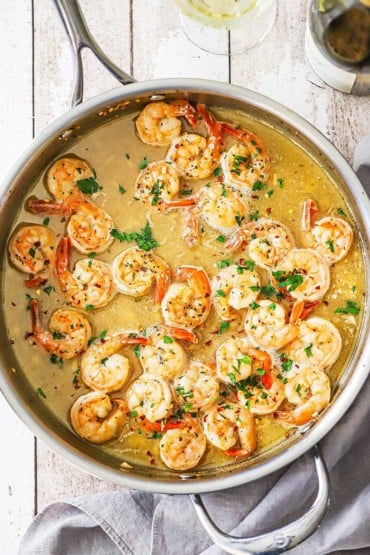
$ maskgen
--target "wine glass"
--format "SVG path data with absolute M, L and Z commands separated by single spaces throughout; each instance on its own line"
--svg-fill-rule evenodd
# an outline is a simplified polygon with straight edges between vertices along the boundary
M 275 19 L 277 8 L 277 0 L 173 0 L 180 12 L 182 27 L 188 39 L 205 51 L 217 54 L 230 55 L 241 53 L 260 44 L 272 28 Z

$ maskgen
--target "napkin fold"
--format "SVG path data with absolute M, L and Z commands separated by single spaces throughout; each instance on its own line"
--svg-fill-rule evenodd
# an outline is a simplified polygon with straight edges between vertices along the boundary
M 24 555 L 225 555 L 224 551 L 215 546 L 199 522 L 189 498 L 181 495 L 152 494 L 134 490 L 120 492 L 95 494 L 51 504 L 36 516 L 22 539 L 18 553 Z M 306 541 L 289 551 L 289 555 L 370 555 L 370 437 L 369 433 L 370 411 L 370 380 L 368 379 L 354 403 L 336 426 L 321 442 L 322 451 L 330 472 L 331 482 L 331 503 L 322 524 Z M 256 535 L 282 526 L 302 514 L 310 505 L 315 495 L 317 484 L 312 456 L 308 453 L 287 467 L 253 482 L 232 489 L 202 495 L 203 500 L 211 516 L 222 530 L 232 535 L 241 536 Z M 356 147 L 353 166 L 369 195 L 370 193 L 370 135 Z

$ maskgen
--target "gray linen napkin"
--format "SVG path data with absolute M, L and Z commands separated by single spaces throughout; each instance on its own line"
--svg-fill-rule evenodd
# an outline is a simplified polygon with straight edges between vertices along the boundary
M 125 492 L 97 494 L 51 504 L 35 517 L 20 544 L 19 555 L 174 555 L 224 555 L 223 551 L 214 545 L 200 524 L 187 496 L 152 494 L 136 491 Z M 290 555 L 322 555 L 334 553 L 338 555 L 370 555 L 370 441 L 368 423 L 370 419 L 370 380 L 367 380 L 359 396 L 338 424 L 321 442 L 323 453 L 331 475 L 331 503 L 321 527 L 302 544 L 289 551 Z M 211 516 L 223 531 L 236 536 L 246 536 L 264 532 L 283 525 L 300 515 L 313 499 L 317 484 L 311 455 L 307 454 L 288 467 L 259 480 L 230 490 L 202 495 Z M 366 190 L 370 194 L 370 135 L 356 148 L 354 166 Z

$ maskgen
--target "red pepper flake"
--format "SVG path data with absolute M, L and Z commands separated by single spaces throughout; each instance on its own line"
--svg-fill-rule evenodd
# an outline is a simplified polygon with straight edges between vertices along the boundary
M 269 207 L 267 209 L 266 207 L 266 212 L 269 214 L 271 214 L 272 209 L 273 208 Z
M 212 340 L 209 340 L 205 342 L 206 347 L 207 346 L 210 346 L 212 344 Z

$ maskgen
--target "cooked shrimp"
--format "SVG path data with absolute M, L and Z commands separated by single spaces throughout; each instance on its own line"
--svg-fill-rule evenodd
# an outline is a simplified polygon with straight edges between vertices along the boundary
M 73 246 L 80 252 L 84 254 L 104 252 L 111 245 L 114 239 L 110 232 L 114 227 L 114 222 L 108 213 L 83 196 L 79 191 L 67 198 L 61 203 L 52 202 L 45 200 L 40 200 L 34 197 L 28 198 L 27 207 L 32 213 L 39 214 L 48 214 L 53 215 L 60 214 L 71 215 L 67 227 L 67 232 L 71 240 Z
M 124 347 L 128 345 L 139 344 L 146 344 L 149 340 L 133 332 L 120 332 L 113 335 L 107 336 L 90 345 L 86 351 L 82 356 L 80 362 L 80 367 L 81 377 L 85 384 L 92 389 L 106 393 L 110 393 L 122 389 L 128 380 L 130 372 L 129 359 L 118 352 Z
M 265 415 L 276 411 L 283 401 L 286 394 L 282 378 L 275 369 L 268 376 L 268 383 L 264 382 L 265 375 L 256 374 L 248 378 L 247 383 L 238 387 L 238 400 L 244 405 L 248 407 L 252 414 Z
M 284 259 L 277 264 L 272 272 L 272 280 L 278 288 L 286 288 L 290 295 L 295 299 L 305 301 L 315 301 L 321 299 L 329 289 L 330 283 L 330 275 L 329 266 L 325 259 L 320 256 L 314 249 L 302 249 L 294 248 L 287 253 Z
M 230 252 L 235 252 L 247 243 L 249 256 L 258 266 L 268 270 L 274 267 L 280 260 L 284 259 L 288 252 L 296 245 L 292 234 L 288 228 L 280 222 L 268 219 L 261 218 L 256 222 L 248 222 L 235 231 L 225 244 L 225 249 Z
M 195 467 L 200 461 L 206 449 L 206 439 L 200 427 L 194 422 L 193 424 L 183 428 L 174 429 L 166 431 L 160 441 L 160 456 L 165 465 L 174 470 L 184 471 Z
M 271 360 L 268 354 L 263 351 L 254 348 L 244 336 L 240 338 L 229 338 L 219 345 L 216 351 L 216 374 L 219 380 L 225 383 L 234 384 L 249 377 L 254 369 L 264 367 L 269 372 L 271 365 Z
M 284 355 L 300 368 L 303 367 L 310 367 L 324 370 L 332 366 L 339 356 L 342 345 L 341 335 L 335 326 L 330 321 L 317 317 L 313 317 L 299 323 L 297 337 L 290 343 L 284 347 Z
M 39 303 L 36 299 L 32 299 L 29 303 L 31 314 L 32 338 L 43 348 L 47 351 L 65 360 L 74 358 L 86 349 L 89 340 L 91 336 L 91 327 L 89 321 L 85 316 L 73 309 L 58 309 L 52 314 L 48 324 L 50 332 L 43 329 L 41 321 L 40 307 Z
M 197 114 L 195 110 L 187 100 L 176 100 L 170 103 L 162 102 L 163 101 L 149 103 L 145 106 L 139 115 L 136 120 L 136 129 L 140 139 L 144 143 L 156 146 L 166 146 L 171 144 L 172 140 L 179 136 L 181 132 L 181 123 L 180 116 L 184 116 L 190 125 L 194 126 L 197 121 Z
M 192 329 L 196 328 L 204 322 L 208 316 L 211 306 L 211 287 L 208 276 L 203 268 L 195 266 L 178 266 L 175 277 L 179 281 L 176 283 L 172 283 L 162 301 L 162 313 L 166 324 L 182 326 Z
M 135 411 L 137 417 L 144 416 L 151 422 L 155 422 L 167 418 L 173 412 L 173 404 L 171 391 L 169 386 L 164 379 L 159 376 L 147 373 L 144 373 L 131 384 L 127 391 L 127 400 L 130 411 Z
M 75 432 L 84 439 L 92 443 L 101 444 L 117 437 L 120 433 L 127 419 L 127 405 L 123 399 L 112 399 L 104 393 L 97 391 L 93 391 L 81 396 L 76 400 L 71 409 L 71 420 L 72 426 Z
M 166 380 L 172 380 L 182 372 L 187 358 L 183 347 L 175 339 L 196 343 L 198 338 L 190 331 L 183 328 L 178 328 L 171 326 L 156 325 L 146 330 L 147 344 L 141 346 L 139 350 L 139 359 L 145 373 L 157 375 Z
M 250 411 L 238 403 L 226 401 L 225 403 L 214 406 L 204 413 L 202 421 L 204 433 L 210 443 L 225 452 L 230 456 L 250 456 L 255 450 L 257 445 L 255 424 L 254 419 Z
M 329 403 L 331 394 L 330 380 L 324 371 L 310 367 L 306 367 L 296 374 L 291 378 L 289 378 L 285 388 L 287 400 L 297 406 L 292 410 L 278 411 L 274 414 L 280 419 L 291 424 L 299 426 L 305 424 L 320 413 Z
M 177 171 L 172 165 L 165 161 L 158 161 L 151 163 L 140 172 L 135 182 L 135 194 L 136 198 L 140 198 L 144 203 L 156 208 L 160 210 L 179 193 L 180 187 L 180 180 Z
M 195 206 L 185 211 L 185 220 L 183 238 L 188 246 L 192 247 L 200 243 L 199 225 L 201 221 L 213 229 L 217 230 L 224 235 L 229 235 L 235 231 L 246 217 L 248 213 L 248 206 L 245 198 L 242 193 L 217 180 L 200 189 L 198 193 L 192 197 L 168 202 L 167 207 L 182 207 L 187 208 L 193 204 Z
M 67 197 L 75 193 L 78 189 L 77 182 L 81 180 L 92 178 L 94 177 L 94 172 L 85 161 L 77 158 L 69 157 L 65 157 L 54 162 L 47 172 L 46 177 L 46 186 L 50 192 L 57 201 L 63 201 Z
M 112 299 L 116 292 L 113 279 L 112 273 L 109 265 L 101 261 L 94 259 L 83 259 L 76 262 L 73 272 L 69 271 L 68 267 L 71 242 L 69 237 L 63 237 L 60 241 L 57 250 L 55 264 L 55 274 L 62 290 L 68 301 L 75 306 L 89 309 L 105 307 Z
M 31 274 L 30 279 L 24 283 L 28 286 L 39 285 L 46 280 L 52 267 L 54 262 L 56 243 L 56 236 L 48 227 L 40 225 L 32 224 L 30 225 L 25 225 L 17 229 L 11 236 L 8 246 L 8 251 L 10 260 L 15 267 L 22 272 Z
M 210 177 L 218 166 L 220 155 L 223 149 L 224 143 L 221 126 L 216 120 L 213 115 L 209 113 L 204 105 L 198 105 L 197 108 L 203 119 L 206 125 L 208 132 L 207 138 L 197 134 L 192 134 L 186 133 L 175 139 L 172 143 L 167 153 L 166 160 L 172 164 L 177 170 L 179 174 L 189 180 L 196 180 Z
M 171 277 L 170 269 L 166 262 L 159 257 L 151 252 L 147 252 L 135 247 L 123 251 L 113 260 L 112 267 L 113 278 L 119 292 L 135 297 L 140 297 L 148 294 L 151 290 L 154 283 L 156 284 L 155 297 L 156 304 L 160 305 L 169 286 Z
M 270 171 L 270 158 L 262 141 L 253 133 L 245 129 L 240 129 L 228 123 L 222 123 L 222 131 L 230 135 L 239 142 L 232 146 L 222 157 L 221 165 L 224 175 L 225 182 L 234 187 L 251 190 L 255 182 L 263 182 L 268 179 Z
M 305 246 L 315 249 L 330 264 L 334 264 L 344 258 L 348 253 L 353 241 L 353 231 L 351 227 L 347 222 L 340 218 L 331 216 L 323 218 L 316 222 L 315 219 L 318 209 L 316 204 L 313 200 L 309 199 L 304 204 L 302 224 L 302 236 Z
M 211 281 L 213 302 L 217 314 L 224 320 L 231 320 L 238 317 L 238 311 L 249 307 L 255 300 L 259 294 L 260 282 L 259 274 L 245 266 L 233 264 L 221 270 Z
M 258 306 L 253 309 L 248 311 L 245 323 L 245 330 L 249 340 L 257 347 L 261 347 L 265 349 L 279 349 L 294 340 L 298 333 L 298 325 L 288 320 L 285 308 L 281 304 L 267 300 L 258 300 Z
M 206 365 L 193 359 L 182 374 L 182 375 L 175 379 L 174 387 L 177 403 L 186 410 L 184 411 L 205 410 L 218 401 L 219 391 L 219 384 L 214 375 L 213 369 Z

